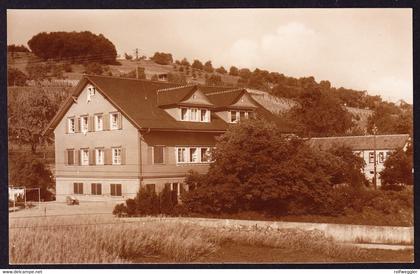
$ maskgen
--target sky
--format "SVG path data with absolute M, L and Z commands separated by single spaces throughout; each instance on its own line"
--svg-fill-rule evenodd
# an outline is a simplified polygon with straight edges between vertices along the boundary
M 256 68 L 279 72 L 287 76 L 298 77 L 314 76 L 316 81 L 329 80 L 333 86 L 364 90 L 373 95 L 380 95 L 384 100 L 395 101 L 402 99 L 411 104 L 413 99 L 412 16 L 412 9 L 386 9 L 226 9 L 140 10 L 7 10 L 7 44 L 27 44 L 28 39 L 40 32 L 63 31 L 90 31 L 97 34 L 101 33 L 114 43 L 119 54 L 127 53 L 133 55 L 137 47 L 140 55 L 152 56 L 155 51 L 171 52 L 175 60 L 185 58 L 189 60 L 198 59 L 203 62 L 211 60 L 214 67 L 223 66 L 228 69 L 232 65 L 242 68 Z

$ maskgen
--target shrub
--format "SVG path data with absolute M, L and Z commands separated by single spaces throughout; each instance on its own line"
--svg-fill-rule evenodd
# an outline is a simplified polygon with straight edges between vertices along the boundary
M 104 72 L 104 67 L 100 64 L 96 62 L 92 62 L 94 63 L 88 63 L 84 65 L 85 67 L 85 73 L 90 74 L 102 75 Z
M 118 216 L 116 217 L 121 217 L 127 215 L 127 206 L 125 204 L 121 203 L 122 204 L 117 204 L 114 208 L 112 214 Z
M 158 197 L 155 192 L 154 190 L 145 187 L 141 187 L 135 199 L 136 209 L 136 214 L 139 215 L 143 216 L 148 215 L 155 215 L 159 213 L 159 202 Z

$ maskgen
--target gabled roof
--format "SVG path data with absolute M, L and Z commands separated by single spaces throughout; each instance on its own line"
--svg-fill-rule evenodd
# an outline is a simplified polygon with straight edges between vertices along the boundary
M 197 89 L 197 85 L 184 85 L 186 86 L 177 87 L 162 89 L 157 90 L 157 102 L 158 106 L 165 106 L 177 104 L 191 96 Z
M 183 105 L 183 101 L 189 99 L 194 93 L 202 91 L 197 85 L 186 85 L 184 86 L 162 89 L 157 90 L 157 105 L 161 107 L 166 107 L 176 105 Z M 211 107 L 214 105 L 211 103 L 201 103 L 197 105 Z
M 74 97 L 78 97 L 88 83 L 95 86 L 99 92 L 135 126 L 141 130 L 177 131 L 224 132 L 230 125 L 212 112 L 210 123 L 205 123 L 182 121 L 177 121 L 162 108 L 158 104 L 166 104 L 183 100 L 197 90 L 197 86 L 181 86 L 175 83 L 164 82 L 126 78 L 103 76 L 85 75 L 76 87 L 72 95 Z M 243 89 L 238 89 L 225 93 L 209 95 L 209 90 L 216 90 L 200 86 L 199 89 L 208 95 L 209 100 L 217 106 L 225 106 L 239 99 L 241 94 L 243 94 L 247 91 Z M 70 96 L 64 103 L 45 131 L 44 134 L 54 129 L 74 102 Z M 276 116 L 254 101 L 260 109 L 256 110 L 257 114 L 263 118 L 273 120 Z M 289 128 L 285 127 L 285 132 L 290 132 Z M 225 94 L 225 102 L 221 94 Z
M 309 144 L 313 147 L 318 148 L 322 150 L 327 150 L 335 146 L 347 146 L 354 150 L 374 150 L 374 135 L 367 135 L 365 136 L 353 136 L 331 137 L 312 138 L 308 140 Z M 392 135 L 376 135 L 376 149 L 393 150 L 399 148 L 403 148 L 409 140 L 409 134 L 394 134 Z
M 234 104 L 246 93 L 246 90 L 242 88 L 238 89 L 236 89 L 221 91 L 211 92 L 207 92 L 206 95 L 212 103 L 218 107 L 219 108 L 225 108 Z

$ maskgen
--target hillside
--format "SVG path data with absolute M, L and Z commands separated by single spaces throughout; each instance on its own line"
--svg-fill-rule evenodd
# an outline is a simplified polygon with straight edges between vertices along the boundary
M 175 64 L 167 65 L 161 65 L 149 60 L 137 60 L 116 59 L 122 65 L 108 65 L 107 68 L 113 76 L 119 76 L 130 72 L 136 69 L 137 66 L 145 69 L 146 78 L 151 79 L 153 75 L 165 74 L 169 73 L 182 74 L 186 77 L 187 82 L 202 84 L 205 84 L 205 76 L 206 74 L 210 76 L 212 74 L 221 76 L 222 80 L 225 85 L 236 85 L 240 76 L 233 76 L 225 74 L 221 74 L 216 72 L 208 73 L 203 70 L 190 69 L 188 73 L 185 71 L 187 67 Z M 26 68 L 28 64 L 47 64 L 47 62 L 43 61 L 31 53 L 16 52 L 13 58 L 9 53 L 8 58 L 8 67 L 16 68 L 27 74 L 28 72 Z M 63 72 L 64 78 L 71 80 L 80 80 L 85 70 L 84 66 L 80 64 L 71 64 L 71 72 Z M 62 65 L 67 62 L 53 62 L 57 65 Z M 179 71 L 180 67 L 183 67 L 183 72 Z M 192 76 L 195 71 L 196 77 Z
M 216 72 L 210 73 L 200 70 L 190 68 L 187 73 L 186 67 L 178 64 L 165 65 L 161 65 L 149 60 L 134 60 L 118 59 L 119 65 L 107 65 L 108 73 L 114 76 L 118 76 L 129 73 L 138 67 L 145 68 L 146 79 L 150 79 L 155 75 L 166 74 L 171 73 L 184 75 L 188 83 L 205 84 L 205 75 L 219 75 L 222 79 L 223 85 L 232 86 L 236 86 L 240 77 L 226 74 L 221 74 Z M 275 96 L 261 90 L 246 88 L 255 100 L 273 113 L 284 113 L 297 104 L 295 100 L 288 98 Z M 67 85 L 74 86 L 82 77 L 86 67 L 80 64 L 71 64 L 71 72 L 63 72 L 64 79 L 55 79 L 51 82 L 45 81 L 43 84 L 44 88 L 51 86 L 47 89 L 54 93 L 56 85 Z M 27 73 L 26 68 L 28 64 L 45 64 L 47 63 L 38 58 L 31 53 L 26 53 L 18 52 L 13 55 L 13 59 L 9 53 L 8 64 L 9 66 L 20 70 Z M 368 117 L 373 114 L 372 110 L 350 107 L 345 107 L 349 112 L 354 115 L 357 126 L 362 129 L 366 129 Z M 64 62 L 55 62 L 56 65 L 64 64 Z M 181 66 L 183 71 L 180 71 Z

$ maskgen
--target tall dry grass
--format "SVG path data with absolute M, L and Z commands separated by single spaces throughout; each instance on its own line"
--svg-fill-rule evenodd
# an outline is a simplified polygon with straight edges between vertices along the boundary
M 53 217 L 11 220 L 9 236 L 9 256 L 11 264 L 66 264 L 81 263 L 85 264 L 94 263 L 129 263 L 145 257 L 155 256 L 161 258 L 163 262 L 186 262 L 199 261 L 200 257 L 210 254 L 228 242 L 257 246 L 281 248 L 296 250 L 311 250 L 336 259 L 363 256 L 364 251 L 357 248 L 339 246 L 319 231 L 310 232 L 292 229 L 282 230 L 255 229 L 248 231 L 233 229 L 221 229 L 211 228 L 177 222 L 163 222 L 144 219 L 119 219 L 103 216 L 93 217 Z

